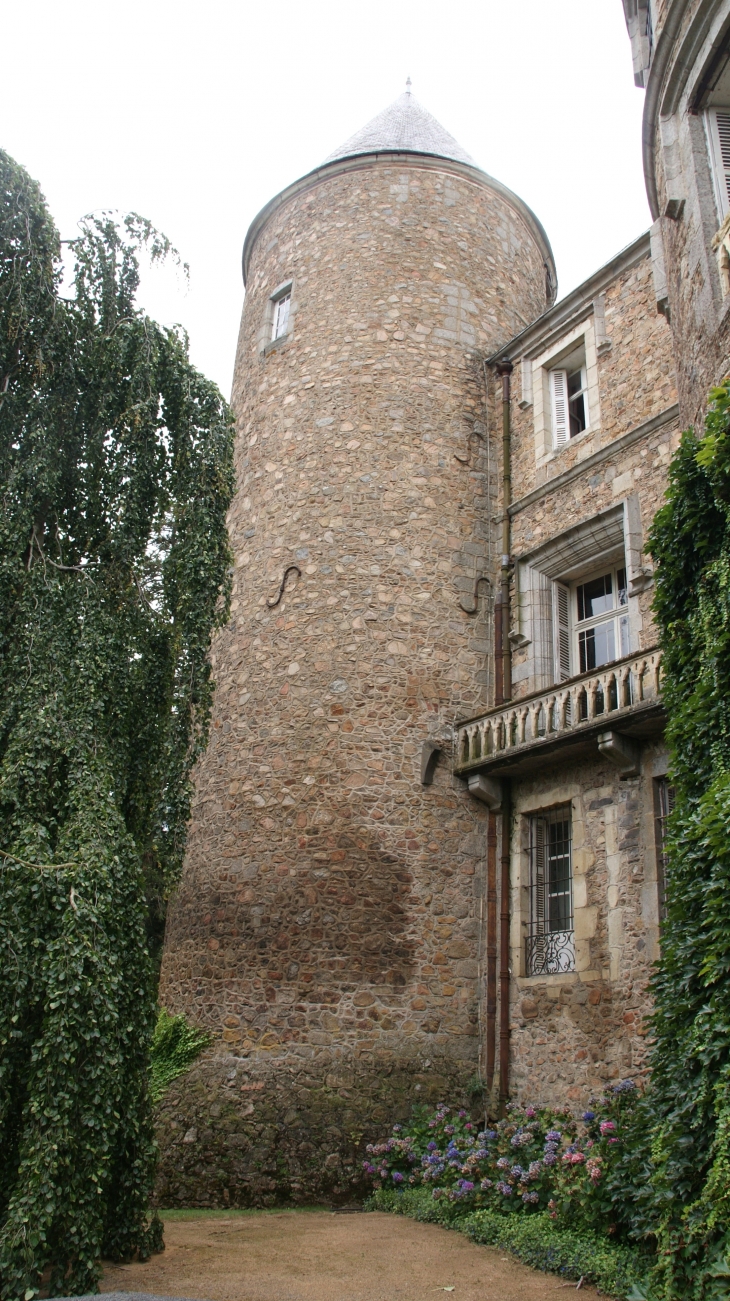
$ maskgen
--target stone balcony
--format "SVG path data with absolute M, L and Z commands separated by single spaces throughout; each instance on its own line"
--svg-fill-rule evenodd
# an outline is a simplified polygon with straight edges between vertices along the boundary
M 517 776 L 541 768 L 546 763 L 566 762 L 584 756 L 603 754 L 627 777 L 638 773 L 640 742 L 662 734 L 665 719 L 661 696 L 661 652 L 656 646 L 496 708 L 456 725 L 454 773 L 467 780 L 477 795 L 476 776 Z

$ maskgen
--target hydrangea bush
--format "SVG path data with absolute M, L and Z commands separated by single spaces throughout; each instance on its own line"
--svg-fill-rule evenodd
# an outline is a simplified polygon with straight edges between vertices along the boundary
M 545 1212 L 560 1222 L 575 1221 L 612 1234 L 622 1231 L 624 1216 L 617 1212 L 617 1192 L 621 1195 L 619 1172 L 625 1152 L 624 1139 L 640 1093 L 631 1080 L 614 1086 L 579 1118 L 568 1108 L 510 1107 L 506 1118 L 485 1129 L 472 1121 L 467 1112 L 440 1104 L 431 1115 L 421 1107 L 409 1125 L 395 1125 L 391 1138 L 368 1146 L 363 1168 L 374 1189 L 428 1188 L 434 1201 L 453 1204 L 455 1212 L 485 1208 L 507 1214 Z

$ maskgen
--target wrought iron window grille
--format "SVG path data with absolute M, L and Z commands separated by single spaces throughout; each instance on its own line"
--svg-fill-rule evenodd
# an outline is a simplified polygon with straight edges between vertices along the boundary
M 530 867 L 530 917 L 526 939 L 526 974 L 531 975 L 557 974 L 573 971 L 575 967 L 575 947 L 572 890 L 572 825 L 570 805 L 564 805 L 530 817 L 530 840 L 529 845 Z

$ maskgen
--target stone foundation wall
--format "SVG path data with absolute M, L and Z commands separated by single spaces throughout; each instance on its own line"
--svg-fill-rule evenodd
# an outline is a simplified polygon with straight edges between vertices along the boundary
M 448 1059 L 401 1060 L 396 1051 L 383 1054 L 374 1097 L 372 1065 L 351 1062 L 322 1073 L 320 1062 L 301 1063 L 290 1056 L 273 1071 L 270 1063 L 243 1059 L 216 1050 L 172 1086 L 159 1110 L 157 1133 L 161 1156 L 155 1200 L 162 1206 L 258 1206 L 325 1199 L 337 1203 L 368 1194 L 361 1176 L 366 1144 L 387 1137 L 394 1122 L 407 1120 L 415 1104 L 433 1105 L 443 1100 L 466 1106 L 473 1100 L 467 1081 Z

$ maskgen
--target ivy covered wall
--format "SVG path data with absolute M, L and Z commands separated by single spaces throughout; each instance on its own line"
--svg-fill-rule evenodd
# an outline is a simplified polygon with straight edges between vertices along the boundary
M 189 815 L 189 770 L 206 739 L 212 687 L 207 656 L 212 629 L 227 616 L 229 554 L 224 518 L 233 486 L 231 416 L 219 391 L 190 365 L 183 332 L 159 327 L 136 304 L 141 251 L 158 260 L 175 252 L 142 218 L 86 218 L 70 246 L 71 282 L 63 282 L 59 237 L 38 187 L 14 161 L 0 151 L 0 908 L 0 1294 L 32 1301 L 49 1266 L 51 1295 L 93 1290 L 102 1252 L 120 1258 L 153 1250 L 160 1236 L 147 1214 L 155 1161 L 148 1079 L 150 1041 L 156 1013 L 155 946 L 165 896 L 178 877 Z

